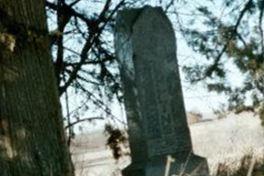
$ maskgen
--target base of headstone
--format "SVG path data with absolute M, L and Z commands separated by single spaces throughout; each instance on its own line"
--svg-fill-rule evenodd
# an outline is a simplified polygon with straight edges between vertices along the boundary
M 205 158 L 199 156 L 192 153 L 190 154 L 181 154 L 171 155 L 175 160 L 170 166 L 170 170 L 168 176 L 176 176 L 180 175 L 183 176 L 187 175 L 194 176 L 209 176 L 209 171 L 207 161 Z M 167 157 L 165 156 L 161 156 L 150 159 L 146 164 L 140 163 L 133 163 L 122 171 L 123 176 L 164 176 L 167 159 Z
M 131 164 L 123 170 L 122 171 L 122 176 L 144 176 L 146 175 L 145 170 L 145 165 L 142 163 L 137 163 L 135 164 L 133 163 Z

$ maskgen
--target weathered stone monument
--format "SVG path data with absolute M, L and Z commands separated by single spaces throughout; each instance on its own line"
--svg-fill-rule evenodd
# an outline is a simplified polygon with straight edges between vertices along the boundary
M 195 176 L 199 175 L 204 176 L 208 175 L 207 161 L 203 158 L 193 154 L 190 134 L 186 118 L 176 56 L 176 47 L 174 31 L 171 23 L 161 8 L 154 8 L 148 6 L 140 9 L 133 9 L 120 11 L 117 17 L 115 36 L 115 44 L 116 52 L 120 66 L 121 77 L 124 88 L 124 97 L 129 129 L 129 138 L 132 160 L 132 164 L 123 171 L 123 176 L 164 176 L 165 170 L 168 155 L 176 160 L 171 165 L 168 175 L 179 174 L 183 172 L 191 174 Z

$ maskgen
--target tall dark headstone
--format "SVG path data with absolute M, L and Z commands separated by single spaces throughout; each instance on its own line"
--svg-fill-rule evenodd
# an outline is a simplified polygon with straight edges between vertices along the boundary
M 171 155 L 176 161 L 171 165 L 170 174 L 177 174 L 184 170 L 185 172 L 190 173 L 197 171 L 196 175 L 206 176 L 208 173 L 207 163 L 205 159 L 193 154 L 190 134 L 186 118 L 180 80 L 176 56 L 176 47 L 174 30 L 169 20 L 161 8 L 154 8 L 149 6 L 139 9 L 122 10 L 117 16 L 115 36 L 115 44 L 116 52 L 120 66 L 121 78 L 123 83 L 125 104 L 126 112 L 128 120 L 130 148 L 131 148 L 132 164 L 122 172 L 124 176 L 160 176 L 164 175 L 167 155 Z

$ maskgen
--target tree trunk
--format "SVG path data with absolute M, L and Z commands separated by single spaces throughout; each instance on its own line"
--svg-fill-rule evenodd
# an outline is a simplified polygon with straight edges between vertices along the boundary
M 68 148 L 66 144 L 62 118 L 54 72 L 52 64 L 51 55 L 49 50 L 45 10 L 45 0 L 1 0 L 0 3 L 0 99 L 0 176 L 73 176 L 73 170 Z M 15 47 L 13 52 L 12 48 L 15 41 Z

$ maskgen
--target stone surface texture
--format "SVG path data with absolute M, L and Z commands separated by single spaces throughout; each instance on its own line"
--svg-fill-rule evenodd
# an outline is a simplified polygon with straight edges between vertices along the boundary
M 129 129 L 129 140 L 131 149 L 132 163 L 123 173 L 126 176 L 159 176 L 164 175 L 167 155 L 170 155 L 177 160 L 171 165 L 171 173 L 179 173 L 183 171 L 197 175 L 207 175 L 208 171 L 206 160 L 192 153 L 192 146 L 190 134 L 186 118 L 176 55 L 176 47 L 174 30 L 169 20 L 161 8 L 155 8 L 147 6 L 140 9 L 131 9 L 118 12 L 115 35 L 115 48 L 120 67 L 121 77 L 124 89 L 124 97 Z

